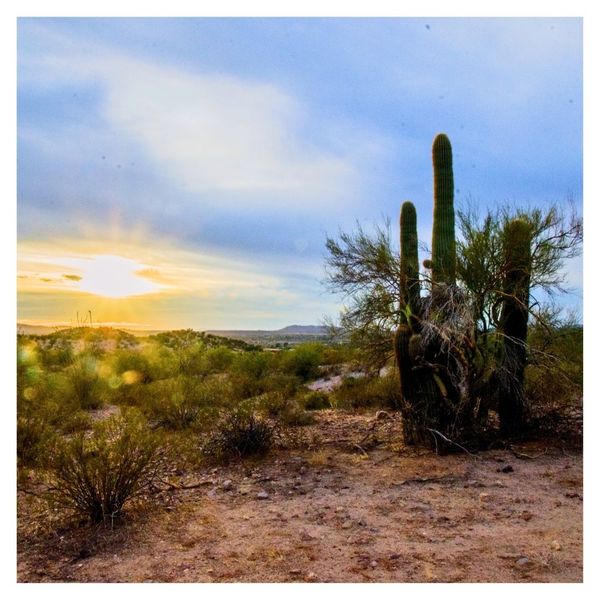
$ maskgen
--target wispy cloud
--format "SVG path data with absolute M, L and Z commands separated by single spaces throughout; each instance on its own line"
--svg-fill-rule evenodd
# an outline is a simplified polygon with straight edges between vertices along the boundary
M 252 193 L 254 203 L 259 196 L 263 204 L 281 203 L 281 195 L 287 193 L 301 195 L 305 203 L 346 198 L 356 187 L 359 176 L 357 160 L 378 152 L 379 146 L 376 136 L 341 123 L 336 129 L 287 91 L 274 83 L 147 62 L 113 50 L 80 42 L 74 48 L 73 41 L 51 32 L 49 52 L 23 56 L 20 67 L 23 83 L 46 87 L 83 83 L 101 88 L 99 110 L 107 125 L 114 133 L 138 143 L 149 159 L 176 184 L 193 193 L 223 192 L 218 202 L 240 202 L 245 193 Z M 48 35 L 43 27 L 38 27 L 41 38 Z M 36 135 L 24 128 L 23 135 Z

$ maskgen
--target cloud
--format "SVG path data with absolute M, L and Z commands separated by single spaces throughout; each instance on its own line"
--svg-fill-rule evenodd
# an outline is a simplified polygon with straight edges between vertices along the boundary
M 113 133 L 138 143 L 155 167 L 188 192 L 198 194 L 219 193 L 218 202 L 245 202 L 251 192 L 253 205 L 281 205 L 282 194 L 297 194 L 306 202 L 347 197 L 357 185 L 358 158 L 362 152 L 369 154 L 378 152 L 377 136 L 369 136 L 346 123 L 331 127 L 331 119 L 321 118 L 280 86 L 264 81 L 152 63 L 101 47 L 73 41 L 54 33 L 47 39 L 48 51 L 28 54 L 24 51 L 20 61 L 20 78 L 23 86 L 46 87 L 75 86 L 78 82 L 101 89 L 99 108 L 102 117 Z M 39 36 L 46 36 L 46 28 L 38 27 Z

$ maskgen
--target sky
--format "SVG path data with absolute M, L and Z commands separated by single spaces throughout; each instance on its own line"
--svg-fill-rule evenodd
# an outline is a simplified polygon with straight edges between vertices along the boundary
M 324 282 L 325 239 L 329 235 L 391 221 L 392 240 L 397 240 L 399 208 L 405 199 L 416 205 L 420 240 L 428 244 L 431 236 L 432 194 L 431 144 L 437 132 L 447 133 L 453 145 L 456 206 L 486 209 L 506 202 L 537 207 L 572 200 L 581 212 L 583 179 L 582 20 L 574 18 L 427 18 L 112 18 L 19 18 L 17 36 L 17 139 L 18 321 L 27 323 L 70 324 L 91 311 L 94 322 L 141 328 L 274 329 L 292 324 L 315 324 L 338 312 L 344 300 L 331 294 Z M 562 300 L 566 307 L 582 310 L 582 260 L 578 258 L 564 267 L 571 294 Z

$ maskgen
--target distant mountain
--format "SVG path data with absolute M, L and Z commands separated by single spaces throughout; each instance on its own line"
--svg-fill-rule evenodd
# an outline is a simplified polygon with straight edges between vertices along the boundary
M 274 333 L 284 334 L 303 335 L 325 335 L 329 332 L 327 327 L 318 325 L 290 325 L 276 331 Z

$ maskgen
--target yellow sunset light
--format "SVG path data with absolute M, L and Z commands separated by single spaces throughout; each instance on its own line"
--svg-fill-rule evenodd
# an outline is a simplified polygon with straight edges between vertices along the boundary
M 75 286 L 82 291 L 110 298 L 120 298 L 151 293 L 157 291 L 161 288 L 155 283 L 137 274 L 145 267 L 133 260 L 113 255 L 99 255 L 82 262 L 81 267 L 82 273 L 81 278 Z

